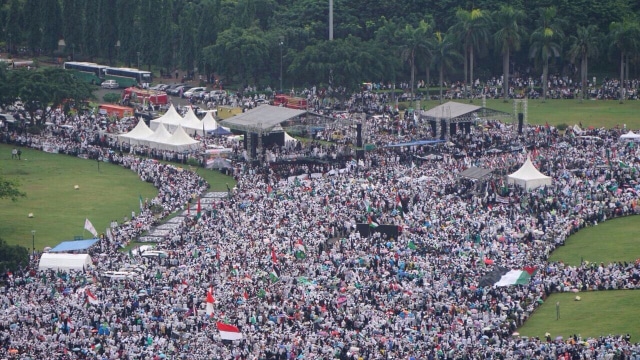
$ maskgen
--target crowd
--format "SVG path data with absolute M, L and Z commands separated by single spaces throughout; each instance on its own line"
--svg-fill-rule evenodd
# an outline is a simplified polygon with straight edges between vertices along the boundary
M 428 148 L 384 149 L 392 139 L 379 119 L 368 119 L 367 132 L 381 146 L 360 162 L 346 158 L 317 164 L 238 164 L 232 172 L 238 184 L 205 208 L 201 216 L 188 217 L 157 246 L 169 256 L 150 258 L 120 249 L 156 224 L 150 209 L 160 207 L 164 216 L 183 209 L 185 204 L 207 191 L 207 184 L 195 173 L 122 151 L 99 136 L 100 128 L 92 118 L 78 120 L 72 133 L 51 131 L 42 135 L 4 134 L 3 141 L 39 148 L 51 142 L 64 149 L 79 148 L 130 169 L 158 189 L 158 196 L 146 202 L 144 211 L 114 229 L 90 252 L 96 265 L 81 272 L 37 271 L 38 256 L 29 270 L 4 276 L 6 285 L 0 295 L 0 356 L 22 359 L 331 359 L 640 359 L 640 345 L 624 333 L 585 338 L 578 334 L 540 334 L 526 339 L 515 332 L 553 292 L 634 289 L 640 288 L 640 262 L 602 264 L 585 261 L 579 266 L 547 261 L 550 253 L 576 231 L 615 217 L 638 214 L 639 153 L 636 144 L 618 141 L 623 129 L 594 129 L 588 134 L 600 138 L 598 142 L 547 126 L 529 126 L 521 136 L 511 125 L 491 121 L 485 128 L 452 136 L 431 161 Z M 516 170 L 528 156 L 554 183 L 528 192 L 504 183 L 501 177 L 461 182 L 459 173 L 471 166 L 491 168 L 502 174 Z M 500 287 L 484 284 L 487 275 L 498 268 L 531 269 L 533 274 L 529 284 Z M 222 341 L 215 323 L 224 322 L 239 327 L 243 340 Z M 103 276 L 105 270 L 134 269 L 137 276 L 115 280 Z M 313 144 L 273 151 L 285 153 L 299 152 L 313 156 Z M 376 231 L 376 225 L 392 225 L 399 230 L 396 236 Z M 213 314 L 206 314 L 207 290 L 214 300 Z M 522 145 L 517 151 L 510 150 L 510 144 Z M 413 136 L 407 127 L 405 140 Z

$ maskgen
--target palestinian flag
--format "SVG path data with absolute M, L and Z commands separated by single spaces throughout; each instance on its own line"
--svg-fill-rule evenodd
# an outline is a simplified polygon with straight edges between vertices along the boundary
M 368 224 L 371 228 L 377 228 L 379 225 L 375 222 L 372 220 L 371 216 L 367 216 Z
M 294 247 L 294 255 L 296 259 L 305 259 L 306 257 L 306 247 L 303 245 L 302 240 L 298 240 L 295 246 Z
M 531 278 L 535 273 L 537 269 L 533 267 L 526 267 L 522 270 L 510 270 L 499 279 L 494 285 L 498 287 L 501 287 L 513 285 L 521 285 L 528 284 Z

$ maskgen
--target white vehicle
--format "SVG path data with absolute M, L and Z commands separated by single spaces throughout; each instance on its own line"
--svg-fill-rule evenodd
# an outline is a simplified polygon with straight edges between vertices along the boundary
M 194 87 L 183 93 L 183 97 L 186 98 L 190 98 L 193 96 L 199 96 L 199 94 L 205 92 L 207 88 L 203 87 Z
M 119 88 L 119 85 L 116 80 L 114 80 L 110 79 L 112 80 L 105 80 L 101 85 L 102 88 L 109 89 L 115 89 Z
M 104 277 L 116 280 L 129 279 L 136 277 L 136 274 L 132 272 L 122 271 L 106 271 L 101 275 Z

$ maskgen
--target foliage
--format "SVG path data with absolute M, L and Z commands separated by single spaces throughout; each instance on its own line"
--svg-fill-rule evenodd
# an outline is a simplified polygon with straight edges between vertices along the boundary
M 17 181 L 4 178 L 0 176 L 0 199 L 9 199 L 14 202 L 18 200 L 18 198 L 22 197 L 26 197 L 26 193 L 19 191 L 19 185 Z
M 117 103 L 119 102 L 121 98 L 119 94 L 117 93 L 110 93 L 112 92 L 104 94 L 103 99 L 104 102 L 109 103 Z
M 5 242 L 1 237 L 0 240 L 0 269 L 4 274 L 8 271 L 14 272 L 20 269 L 24 269 L 28 266 L 29 262 L 29 250 L 23 246 L 17 245 L 10 245 Z

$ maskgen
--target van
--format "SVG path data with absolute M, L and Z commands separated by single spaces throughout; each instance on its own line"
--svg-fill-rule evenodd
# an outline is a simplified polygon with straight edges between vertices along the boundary
M 101 85 L 102 88 L 109 89 L 115 89 L 119 88 L 119 85 L 116 80 L 110 79 L 112 80 L 105 80 Z

